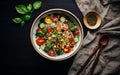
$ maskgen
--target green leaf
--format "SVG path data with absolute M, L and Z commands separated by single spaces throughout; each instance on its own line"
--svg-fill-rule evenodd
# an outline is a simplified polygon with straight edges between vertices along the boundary
M 23 19 L 26 21 L 30 20 L 31 16 L 27 14 L 23 16 Z
M 32 5 L 30 3 L 27 7 L 27 8 L 30 13 L 32 9 Z
M 38 33 L 37 31 L 36 36 L 42 36 L 40 37 L 44 36 L 45 33 L 41 31 L 39 32 Z
M 22 21 L 21 24 L 21 26 L 24 26 L 25 25 L 25 21 Z
M 39 9 L 41 6 L 42 2 L 40 1 L 35 1 L 33 4 L 33 8 L 35 9 Z
M 16 18 L 12 19 L 13 21 L 13 22 L 17 23 L 21 23 L 22 21 L 22 19 L 20 18 Z
M 25 5 L 18 5 L 15 7 L 17 12 L 21 14 L 25 14 L 29 12 Z

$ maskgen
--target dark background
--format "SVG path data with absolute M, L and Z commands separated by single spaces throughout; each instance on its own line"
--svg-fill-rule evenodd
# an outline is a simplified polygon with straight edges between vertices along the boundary
M 26 25 L 22 27 L 18 24 L 15 24 L 12 20 L 12 18 L 17 17 L 20 15 L 16 13 L 15 6 L 19 4 L 23 4 L 27 5 L 30 3 L 32 3 L 36 0 L 1 0 L 0 3 L 0 69 L 1 67 L 0 74 L 3 75 L 7 75 L 5 74 L 14 75 L 27 75 L 31 74 L 33 75 L 37 74 L 42 75 L 49 75 L 47 74 L 54 75 L 67 75 L 67 73 L 73 62 L 75 55 L 72 57 L 66 60 L 62 61 L 54 61 L 48 60 L 39 55 L 34 49 L 31 43 L 30 38 L 30 30 L 32 23 L 37 16 L 42 12 L 48 9 L 53 8 L 62 8 L 67 10 L 70 11 L 77 16 L 82 23 L 84 29 L 85 35 L 87 30 L 84 26 L 82 20 L 83 17 L 76 4 L 74 0 L 41 0 L 42 2 L 42 7 L 38 10 L 33 12 L 32 19 L 31 17 L 30 21 L 25 24 Z

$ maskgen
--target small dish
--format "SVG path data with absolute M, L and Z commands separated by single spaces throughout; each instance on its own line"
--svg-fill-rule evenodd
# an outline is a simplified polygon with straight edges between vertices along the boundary
M 85 15 L 83 19 L 85 26 L 89 29 L 97 29 L 101 24 L 102 20 L 101 16 L 96 12 L 92 11 L 90 12 L 89 12 Z

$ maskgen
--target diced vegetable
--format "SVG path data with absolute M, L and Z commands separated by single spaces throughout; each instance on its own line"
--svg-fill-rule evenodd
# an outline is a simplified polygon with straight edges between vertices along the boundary
M 37 31 L 36 36 L 40 36 L 40 37 L 44 36 L 45 33 L 42 31 L 39 32 L 38 33 Z
M 71 22 L 69 22 L 68 25 L 71 31 L 74 31 L 77 27 Z
M 77 43 L 79 41 L 78 36 L 75 36 L 74 39 L 75 43 Z
M 40 28 L 44 28 L 45 26 L 45 24 L 44 23 L 40 23 L 39 26 Z
M 39 37 L 37 37 L 36 40 L 36 44 L 39 45 L 39 46 L 44 44 L 45 42 L 45 40 Z
M 45 49 L 45 44 L 44 44 L 39 47 L 43 50 Z
M 42 30 L 45 35 L 47 32 L 47 28 L 45 26 Z
M 47 28 L 48 33 L 52 32 L 53 30 L 49 25 Z
M 51 16 L 47 16 L 45 19 L 45 23 L 50 24 L 52 23 L 52 21 L 50 17 Z
M 70 46 L 66 46 L 64 49 L 65 54 L 66 53 L 70 52 L 71 49 Z
M 58 17 L 54 17 L 53 20 L 53 22 L 58 22 Z
M 79 33 L 79 32 L 78 28 L 74 30 L 74 35 L 78 35 Z
M 52 45 L 48 44 L 50 45 L 46 45 L 44 50 L 47 52 L 52 48 Z
M 55 51 L 53 50 L 49 50 L 48 53 L 49 56 L 55 56 Z
M 63 22 L 65 22 L 66 18 L 65 20 L 65 17 L 60 17 L 60 21 Z
M 52 28 L 55 28 L 56 26 L 55 22 L 54 24 L 53 22 L 51 25 Z

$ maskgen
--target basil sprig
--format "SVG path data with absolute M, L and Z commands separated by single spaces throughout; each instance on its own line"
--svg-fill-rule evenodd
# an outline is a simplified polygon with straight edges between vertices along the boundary
M 32 14 L 34 10 L 37 10 L 41 7 L 42 3 L 41 1 L 36 1 L 32 4 L 29 4 L 26 6 L 22 4 L 20 5 L 15 6 L 15 8 L 17 12 L 18 13 L 22 16 L 21 17 L 17 17 L 12 19 L 14 23 L 19 24 L 21 24 L 21 26 L 24 26 L 26 21 L 30 20 Z

